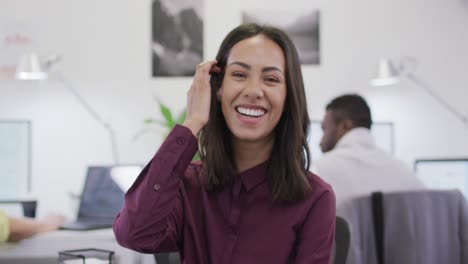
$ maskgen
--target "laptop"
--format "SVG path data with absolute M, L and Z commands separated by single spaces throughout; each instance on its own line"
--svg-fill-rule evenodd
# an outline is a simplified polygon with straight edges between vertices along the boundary
M 114 219 L 124 204 L 124 194 L 128 188 L 123 188 L 115 179 L 121 178 L 126 178 L 128 182 L 133 182 L 143 167 L 136 165 L 128 165 L 122 166 L 118 166 L 92 166 L 88 167 L 85 183 L 81 194 L 77 216 L 76 220 L 71 222 L 67 222 L 60 228 L 64 230 L 90 230 L 107 228 L 111 228 Z M 113 172 L 119 172 L 117 176 Z

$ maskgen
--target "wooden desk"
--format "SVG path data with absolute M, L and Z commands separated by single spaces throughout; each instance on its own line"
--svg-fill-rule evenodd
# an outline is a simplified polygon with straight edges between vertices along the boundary
M 0 264 L 45 264 L 58 263 L 58 252 L 64 250 L 88 248 L 96 248 L 115 251 L 115 263 L 126 264 L 154 264 L 155 262 L 153 255 L 145 255 L 119 246 L 115 240 L 112 229 L 101 229 L 103 230 L 83 231 L 67 231 L 61 230 L 48 233 L 40 234 L 32 238 L 15 243 L 0 244 Z

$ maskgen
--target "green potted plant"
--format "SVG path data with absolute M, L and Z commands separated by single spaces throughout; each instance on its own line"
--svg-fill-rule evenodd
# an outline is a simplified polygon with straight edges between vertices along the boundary
M 181 124 L 185 121 L 186 115 L 186 111 L 185 109 L 175 117 L 172 112 L 171 109 L 159 100 L 157 100 L 159 106 L 159 110 L 163 118 L 163 120 L 159 119 L 149 118 L 145 119 L 144 122 L 146 125 L 150 125 L 155 124 L 161 126 L 166 129 L 164 136 L 165 139 L 167 136 L 176 124 Z M 194 160 L 200 160 L 199 156 L 197 152 L 193 159 Z
M 164 134 L 164 138 L 166 138 L 168 134 L 176 124 L 181 124 L 185 121 L 186 115 L 186 113 L 185 108 L 175 119 L 174 116 L 171 110 L 164 104 L 160 101 L 158 101 L 159 106 L 159 110 L 162 116 L 163 116 L 163 120 L 158 119 L 150 118 L 145 119 L 144 122 L 146 124 L 154 124 L 159 125 L 165 128 L 166 128 L 166 133 Z

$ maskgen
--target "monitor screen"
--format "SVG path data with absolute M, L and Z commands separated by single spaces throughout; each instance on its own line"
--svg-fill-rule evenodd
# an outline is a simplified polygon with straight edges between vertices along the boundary
M 415 161 L 415 170 L 418 176 L 426 186 L 431 189 L 459 189 L 468 199 L 468 159 L 420 159 Z
M 82 193 L 79 207 L 78 218 L 91 218 L 113 218 L 120 210 L 123 205 L 125 190 L 116 182 L 114 177 L 112 177 L 112 172 L 120 168 L 120 177 L 126 176 L 133 180 L 137 177 L 133 174 L 137 173 L 135 169 L 130 170 L 130 169 L 125 170 L 124 167 L 139 168 L 138 174 L 142 167 L 132 166 L 89 166 L 84 186 Z

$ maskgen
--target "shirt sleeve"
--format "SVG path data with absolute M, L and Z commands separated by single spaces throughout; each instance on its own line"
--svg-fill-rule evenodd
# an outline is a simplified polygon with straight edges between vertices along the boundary
M 334 194 L 332 190 L 327 190 L 320 196 L 311 209 L 300 232 L 296 256 L 295 264 L 308 264 L 312 263 L 317 264 L 330 264 L 332 259 L 332 251 L 334 242 L 336 213 L 335 198 Z
M 183 218 L 183 210 L 182 197 L 183 189 L 182 178 L 198 148 L 197 139 L 187 127 L 176 125 L 148 165 L 143 170 L 125 196 L 124 206 L 114 220 L 113 228 L 117 242 L 123 246 L 144 253 L 153 253 L 177 251 L 180 243 Z
M 10 231 L 9 224 L 9 219 L 7 215 L 4 212 L 0 210 L 0 243 L 5 242 L 8 240 L 9 235 Z

